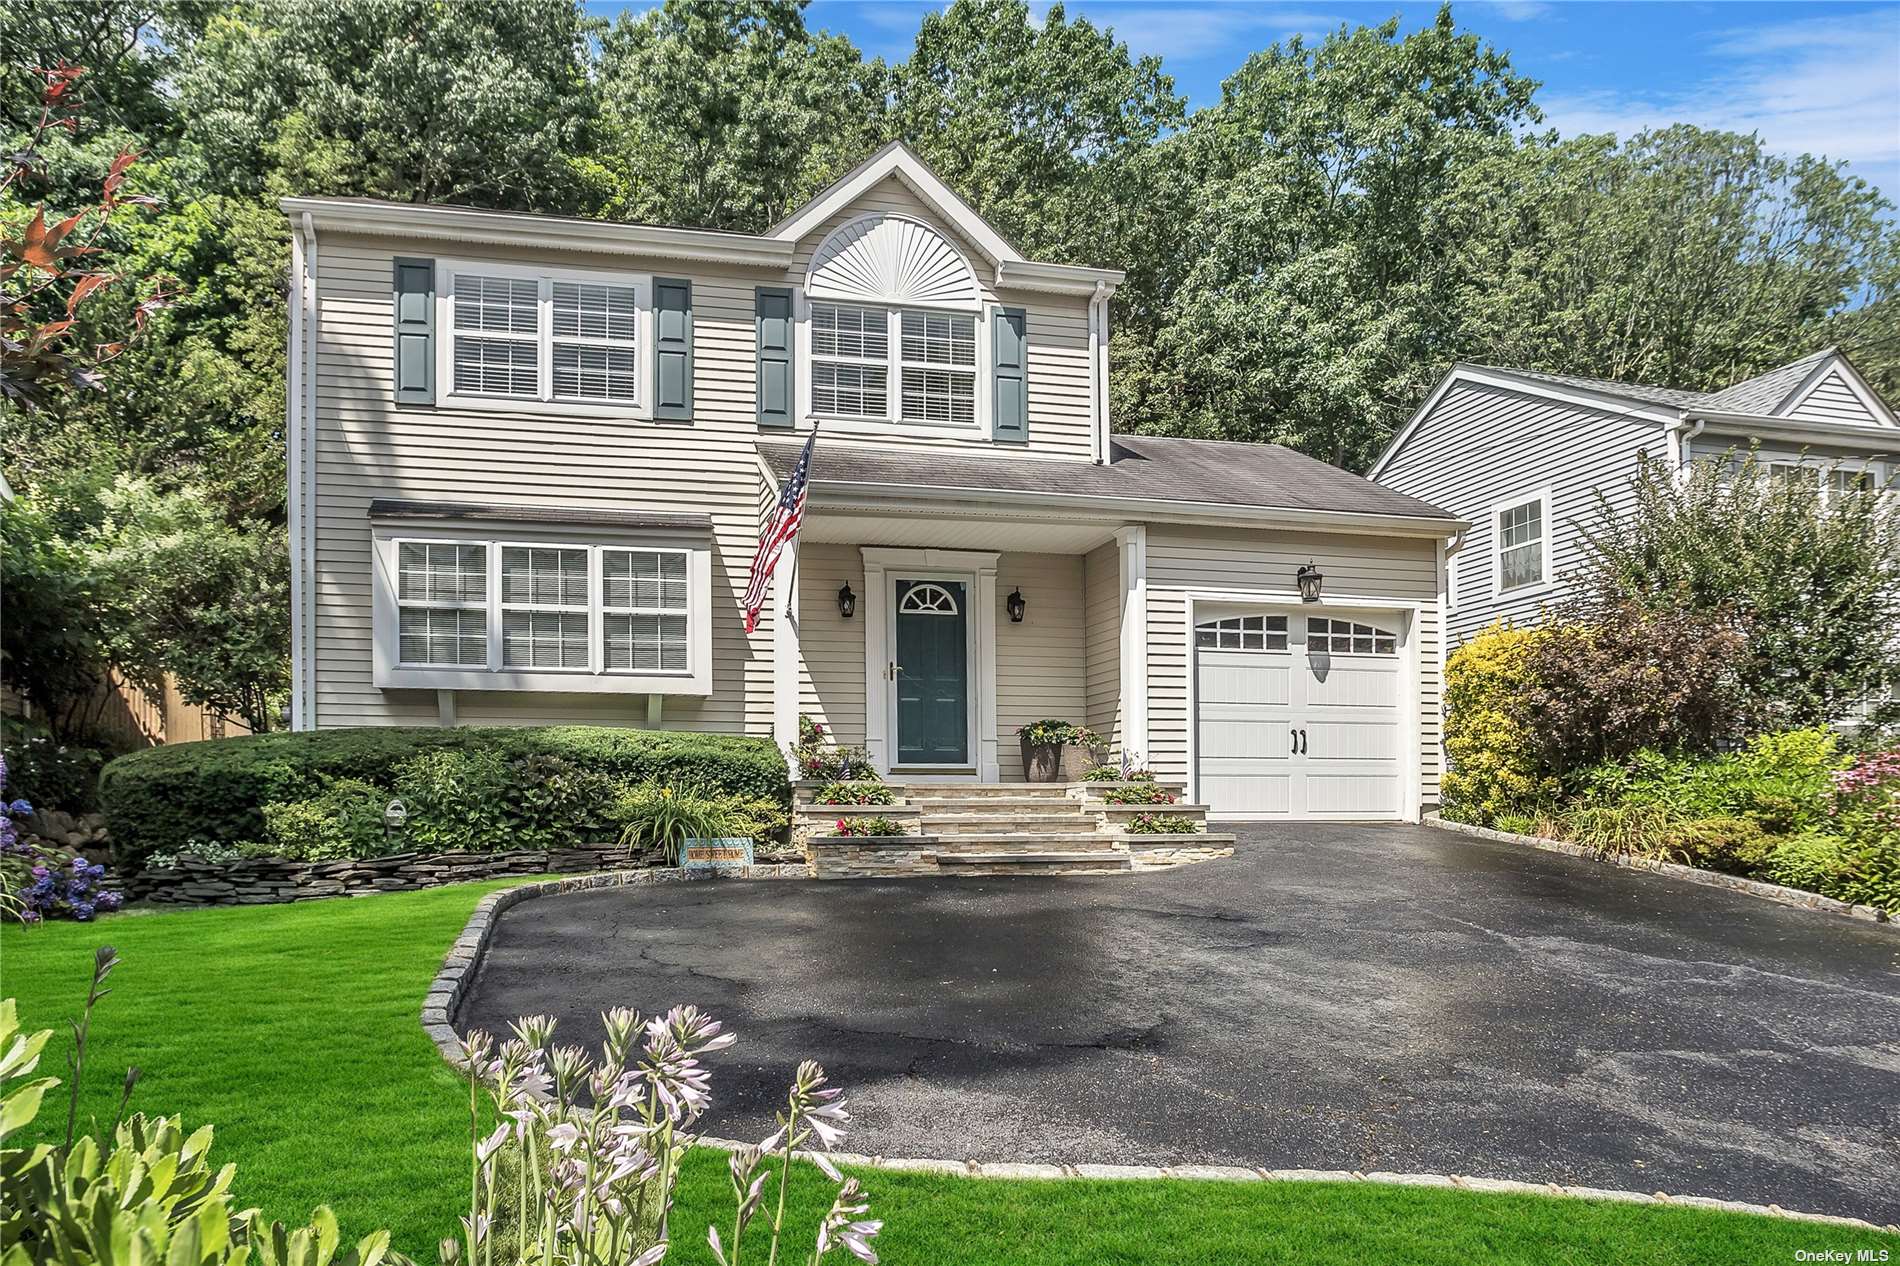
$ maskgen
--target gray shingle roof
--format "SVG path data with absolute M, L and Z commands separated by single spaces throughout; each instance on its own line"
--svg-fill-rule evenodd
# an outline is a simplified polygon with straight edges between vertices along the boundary
M 819 481 L 1168 501 L 1244 507 L 1454 520 L 1452 513 L 1279 445 L 1126 435 L 1113 438 L 1109 465 L 989 453 L 969 455 L 821 440 L 815 450 L 812 478 Z M 803 445 L 795 440 L 761 440 L 757 446 L 778 479 L 788 477 Z
M 1768 416 L 1808 375 L 1819 361 L 1837 354 L 1837 349 L 1830 346 L 1789 364 L 1712 393 L 1701 392 L 1497 366 L 1475 366 L 1523 378 L 1586 390 L 1640 402 L 1691 410 L 1698 409 Z

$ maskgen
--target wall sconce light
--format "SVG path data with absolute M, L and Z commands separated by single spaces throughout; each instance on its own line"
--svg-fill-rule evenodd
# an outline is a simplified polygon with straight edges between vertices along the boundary
M 841 617 L 848 620 L 853 617 L 855 610 L 856 596 L 847 582 L 839 590 L 837 594 L 838 609 Z
M 1311 603 L 1320 602 L 1323 582 L 1323 573 L 1310 561 L 1296 571 L 1296 583 L 1303 602 Z
M 1011 623 L 1019 623 L 1023 621 L 1026 609 L 1026 602 L 1018 587 L 1006 598 L 1006 607 Z

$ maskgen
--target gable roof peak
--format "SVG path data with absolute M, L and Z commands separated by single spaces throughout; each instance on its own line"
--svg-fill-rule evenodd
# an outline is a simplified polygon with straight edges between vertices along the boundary
M 943 179 L 904 141 L 893 139 L 766 232 L 768 238 L 793 242 L 809 234 L 826 220 L 856 202 L 864 193 L 888 177 L 896 176 L 989 258 L 992 265 L 1027 262 L 1021 251 L 987 221 Z

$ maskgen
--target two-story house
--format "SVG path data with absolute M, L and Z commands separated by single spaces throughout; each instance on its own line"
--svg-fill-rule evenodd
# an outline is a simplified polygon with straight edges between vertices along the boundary
M 1893 487 L 1900 472 L 1900 421 L 1845 356 L 1833 347 L 1719 391 L 1707 393 L 1460 363 L 1449 371 L 1375 464 L 1372 479 L 1449 509 L 1472 526 L 1448 557 L 1446 647 L 1451 649 L 1498 619 L 1529 624 L 1573 594 L 1572 574 L 1587 560 L 1582 531 L 1598 514 L 1600 495 L 1617 512 L 1633 505 L 1635 476 L 1644 455 L 1675 471 L 1702 460 L 1733 464 L 1753 453 L 1775 478 L 1797 481 L 1824 497 L 1840 489 Z
M 286 199 L 294 236 L 289 427 L 296 726 L 593 723 L 795 738 L 800 713 L 822 720 L 839 743 L 862 744 L 894 779 L 1020 780 L 1016 726 L 1050 716 L 1092 726 L 1228 818 L 1412 818 L 1436 800 L 1441 551 L 1460 525 L 1446 511 L 1280 447 L 1112 435 L 1108 404 L 1108 307 L 1122 273 L 1027 259 L 902 145 L 891 145 L 768 232 L 753 235 L 344 199 Z M 818 430 L 804 530 L 779 565 L 767 612 L 748 635 L 741 605 L 760 530 L 813 427 Z

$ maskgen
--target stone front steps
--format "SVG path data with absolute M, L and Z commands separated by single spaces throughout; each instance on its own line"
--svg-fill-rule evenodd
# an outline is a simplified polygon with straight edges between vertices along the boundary
M 1229 854 L 1234 836 L 1206 834 L 1206 806 L 1181 804 L 1114 806 L 1101 799 L 1116 783 L 1058 783 L 888 782 L 899 803 L 885 806 L 838 806 L 813 803 L 818 784 L 801 783 L 795 787 L 794 836 L 808 851 L 818 878 L 884 877 L 929 874 L 1098 874 L 1162 868 Z M 1144 812 L 1189 818 L 1199 826 L 1198 832 L 1135 836 L 1128 828 Z M 838 821 L 881 816 L 904 828 L 904 834 L 875 837 L 838 835 Z M 1181 783 L 1160 785 L 1179 797 Z

